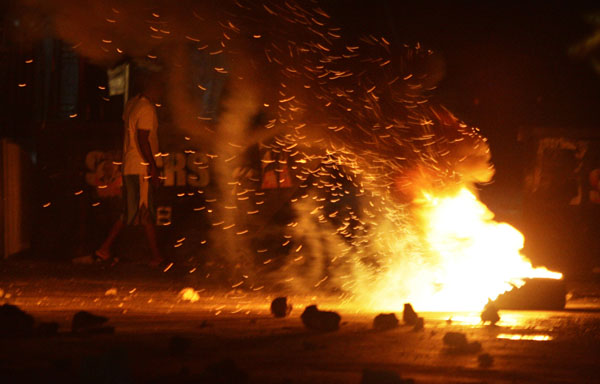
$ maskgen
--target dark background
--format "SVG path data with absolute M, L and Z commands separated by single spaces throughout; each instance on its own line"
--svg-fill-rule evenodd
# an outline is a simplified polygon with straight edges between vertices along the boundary
M 525 174 L 530 171 L 535 148 L 530 141 L 520 140 L 537 126 L 550 131 L 557 130 L 573 137 L 599 137 L 600 75 L 593 70 L 590 58 L 576 58 L 569 54 L 569 49 L 593 35 L 600 26 L 600 5 L 593 2 L 549 1 L 502 2 L 373 0 L 369 1 L 321 0 L 322 7 L 332 16 L 332 23 L 341 26 L 347 39 L 356 39 L 365 34 L 384 36 L 395 46 L 419 44 L 436 52 L 445 61 L 445 73 L 432 97 L 434 102 L 441 103 L 470 125 L 478 127 L 489 140 L 496 176 L 491 184 L 479 186 L 481 198 L 496 214 L 498 219 L 507 221 L 523 231 L 527 239 L 553 237 L 562 249 L 572 247 L 571 265 L 585 258 L 584 268 L 600 265 L 600 251 L 589 251 L 600 235 L 587 230 L 598 226 L 597 205 L 591 211 L 588 206 L 575 208 L 555 205 L 558 211 L 540 215 L 527 201 L 524 185 Z M 14 139 L 34 154 L 35 160 L 48 166 L 36 178 L 43 181 L 44 192 L 64 188 L 66 179 L 73 180 L 73 175 L 55 172 L 64 163 L 82 164 L 81 158 L 73 159 L 69 150 L 50 146 L 48 152 L 58 165 L 52 169 L 52 161 L 43 161 L 44 153 L 40 148 L 46 133 L 56 135 L 58 131 L 49 124 L 36 124 L 50 116 L 56 116 L 67 137 L 74 131 L 94 145 L 103 140 L 107 148 L 118 148 L 121 98 L 97 104 L 96 100 L 108 95 L 97 86 L 107 84 L 104 70 L 76 58 L 60 41 L 48 39 L 37 45 L 33 54 L 39 58 L 31 65 L 22 64 L 33 53 L 9 41 L 12 19 L 4 17 L 0 56 L 0 128 L 2 136 Z M 564 268 L 557 261 L 562 255 L 545 255 L 556 246 L 550 242 L 546 247 L 534 246 L 535 253 L 527 255 L 535 262 Z M 80 96 L 77 119 L 69 119 L 74 103 L 62 94 L 50 95 L 44 94 L 74 88 Z M 101 138 L 90 136 L 90 132 L 99 132 L 88 121 L 101 122 L 106 130 L 100 132 Z M 0 13 L 5 14 L 9 1 L 0 3 Z M 528 222 L 522 212 L 541 219 Z M 74 197 L 70 190 L 65 204 L 73 204 Z M 15 81 L 37 86 L 15 87 Z M 566 228 L 573 232 L 586 234 L 575 239 Z M 554 221 L 552 232 L 542 224 Z M 58 225 L 44 227 L 65 233 Z M 51 207 L 62 218 L 58 203 Z M 61 239 L 56 235 L 33 238 Z M 540 236 L 530 236 L 532 227 Z M 596 13 L 596 25 L 589 20 Z M 84 187 L 73 184 L 72 191 Z M 36 207 L 50 199 L 46 199 L 35 203 Z M 81 77 L 76 82 L 73 73 Z M 571 240 L 579 246 L 571 247 Z M 73 221 L 86 219 L 73 217 Z M 46 216 L 50 210 L 42 210 Z
M 483 135 L 488 138 L 496 174 L 490 185 L 480 185 L 480 197 L 496 215 L 496 220 L 507 221 L 525 234 L 525 253 L 533 262 L 563 271 L 569 275 L 588 276 L 600 263 L 600 249 L 597 244 L 600 213 L 597 205 L 584 200 L 578 207 L 553 201 L 527 192 L 524 178 L 535 168 L 537 144 L 544 137 L 565 137 L 574 140 L 592 140 L 585 167 L 594 168 L 600 133 L 600 75 L 593 69 L 591 57 L 577 57 L 568 51 L 593 35 L 600 27 L 600 4 L 589 2 L 545 1 L 503 2 L 447 1 L 401 1 L 377 0 L 368 2 L 327 0 L 324 5 L 352 35 L 379 34 L 392 41 L 394 46 L 418 43 L 442 56 L 445 63 L 445 74 L 432 98 L 447 107 L 466 123 L 480 128 Z M 579 176 L 586 197 L 587 175 Z
M 600 119 L 598 112 L 600 104 L 600 78 L 587 60 L 574 58 L 568 54 L 569 48 L 594 34 L 594 26 L 585 18 L 600 11 L 600 5 L 592 2 L 548 1 L 503 2 L 489 1 L 401 1 L 379 0 L 366 2 L 328 0 L 323 3 L 352 34 L 380 33 L 398 44 L 420 44 L 440 54 L 445 59 L 446 73 L 439 85 L 434 98 L 451 109 L 457 116 L 471 125 L 477 126 L 489 140 L 492 152 L 492 159 L 497 171 L 493 184 L 482 189 L 482 197 L 490 204 L 500 208 L 513 206 L 520 201 L 524 162 L 517 138 L 519 129 L 530 126 L 543 126 L 598 130 Z

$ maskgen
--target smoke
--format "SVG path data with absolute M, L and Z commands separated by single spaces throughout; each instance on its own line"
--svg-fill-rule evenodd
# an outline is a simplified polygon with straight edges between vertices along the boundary
M 435 105 L 428 99 L 445 72 L 441 57 L 421 46 L 393 47 L 385 37 L 367 35 L 356 41 L 348 38 L 316 1 L 274 1 L 228 0 L 222 1 L 112 0 L 20 0 L 20 17 L 45 26 L 71 45 L 76 52 L 94 62 L 109 67 L 129 59 L 139 65 L 161 67 L 167 82 L 166 102 L 174 123 L 163 128 L 183 147 L 193 145 L 208 153 L 216 178 L 216 192 L 211 206 L 212 242 L 218 257 L 247 274 L 265 273 L 265 267 L 255 265 L 257 238 L 264 237 L 273 214 L 265 207 L 256 172 L 245 172 L 245 153 L 258 144 L 278 155 L 280 165 L 289 167 L 294 186 L 290 190 L 292 218 L 268 242 L 285 244 L 259 250 L 263 254 L 274 248 L 287 253 L 278 270 L 264 274 L 274 281 L 293 282 L 292 287 L 338 289 L 354 292 L 367 292 L 381 281 L 378 276 L 392 273 L 415 277 L 424 261 L 409 207 L 422 190 L 436 191 L 490 181 L 493 174 L 487 142 L 476 130 L 460 121 L 442 106 Z M 207 107 L 207 92 L 222 92 L 218 113 Z M 261 210 L 265 225 L 256 225 L 248 215 Z M 384 233 L 393 233 L 404 241 L 392 244 Z M 403 293 L 407 285 L 395 287 L 395 293 Z M 390 262 L 392 255 L 403 263 Z

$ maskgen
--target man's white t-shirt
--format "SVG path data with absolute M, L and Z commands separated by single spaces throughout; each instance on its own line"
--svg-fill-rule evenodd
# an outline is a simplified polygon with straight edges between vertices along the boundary
M 123 175 L 147 175 L 147 166 L 141 153 L 138 142 L 137 134 L 137 130 L 145 130 L 149 131 L 149 141 L 153 156 L 158 153 L 158 140 L 157 133 L 158 123 L 155 106 L 145 96 L 138 95 L 128 101 L 125 107 L 123 115 L 125 134 L 123 150 Z

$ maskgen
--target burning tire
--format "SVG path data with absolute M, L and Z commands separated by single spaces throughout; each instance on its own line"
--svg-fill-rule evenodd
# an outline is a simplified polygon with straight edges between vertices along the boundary
M 495 300 L 496 306 L 500 309 L 525 310 L 560 310 L 564 309 L 566 302 L 566 286 L 564 280 L 560 279 L 532 278 L 524 279 L 525 284 L 518 288 L 516 287 L 509 291 L 502 294 Z

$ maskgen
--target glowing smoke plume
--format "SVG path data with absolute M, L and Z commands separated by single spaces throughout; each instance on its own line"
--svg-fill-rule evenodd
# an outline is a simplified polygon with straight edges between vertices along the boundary
M 385 306 L 361 295 L 376 292 L 400 298 L 414 298 L 414 278 L 436 284 L 427 274 L 435 265 L 415 200 L 427 193 L 447 195 L 492 179 L 493 174 L 488 145 L 476 129 L 466 126 L 443 107 L 430 103 L 428 97 L 444 73 L 442 61 L 432 52 L 420 46 L 393 47 L 384 37 L 368 35 L 355 42 L 347 39 L 315 1 L 142 1 L 22 0 L 27 17 L 49 21 L 58 36 L 71 44 L 78 53 L 100 64 L 113 65 L 128 57 L 137 62 L 153 62 L 164 69 L 168 81 L 167 104 L 175 120 L 170 134 L 188 137 L 211 157 L 211 165 L 216 172 L 217 193 L 211 215 L 213 248 L 221 259 L 259 280 L 264 276 L 300 289 L 340 289 L 366 306 Z M 286 253 L 285 260 L 275 264 L 271 248 L 254 249 L 257 238 L 270 233 L 264 225 L 255 233 L 249 232 L 253 219 L 243 217 L 260 211 L 269 222 L 268 210 L 259 205 L 264 195 L 255 176 L 247 178 L 244 169 L 245 151 L 260 142 L 291 168 L 293 183 L 289 196 L 295 215 L 272 235 Z M 205 117 L 197 105 L 207 87 L 191 78 L 194 57 L 213 63 L 211 76 L 225 76 L 226 84 L 218 122 Z M 264 116 L 258 126 L 251 126 L 257 114 Z

